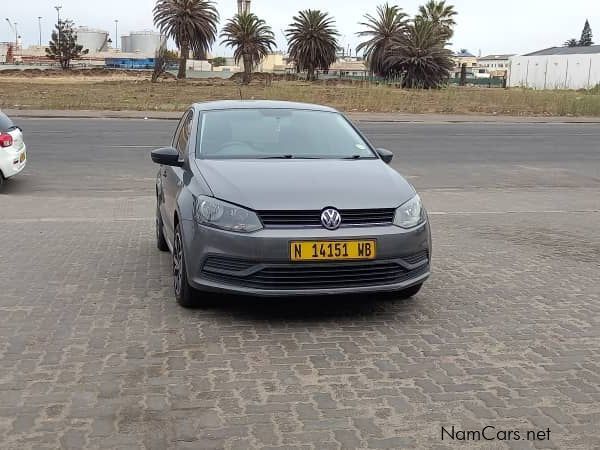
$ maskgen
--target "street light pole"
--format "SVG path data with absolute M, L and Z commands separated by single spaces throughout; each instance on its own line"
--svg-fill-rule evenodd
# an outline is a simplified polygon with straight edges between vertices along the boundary
M 42 17 L 38 15 L 39 36 L 39 45 L 41 48 L 42 44 L 42 28 L 41 21 Z
M 117 50 L 119 49 L 118 40 L 118 25 L 119 19 L 115 20 L 115 49 Z
M 57 27 L 58 25 L 58 50 L 59 62 L 62 68 L 62 58 L 61 37 L 61 26 L 60 15 L 60 11 L 62 8 L 62 6 L 58 5 L 55 8 L 57 12 L 58 20 Z

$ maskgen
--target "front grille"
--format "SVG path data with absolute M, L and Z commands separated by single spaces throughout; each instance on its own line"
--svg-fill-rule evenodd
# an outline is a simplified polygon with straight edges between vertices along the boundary
M 236 272 L 247 270 L 254 266 L 254 263 L 246 260 L 236 259 L 227 257 L 209 256 L 205 261 L 203 269 L 204 271 L 215 272 L 229 271 Z
M 298 211 L 290 210 L 283 210 L 281 211 L 258 211 L 258 214 L 264 226 L 269 228 L 302 227 L 321 227 L 321 215 L 322 211 L 316 210 L 302 210 Z M 395 209 L 352 209 L 350 210 L 340 210 L 342 221 L 341 227 L 376 225 L 388 225 L 393 223 L 395 213 Z
M 415 268 L 409 269 L 403 260 L 391 260 L 339 263 L 328 262 L 291 264 L 254 264 L 247 262 L 243 268 L 237 259 L 230 264 L 228 259 L 220 257 L 210 257 L 203 267 L 203 275 L 211 280 L 258 289 L 277 290 L 283 289 L 300 290 L 371 286 L 400 283 L 423 275 L 429 271 L 429 266 L 424 259 L 423 264 Z M 240 266 L 240 270 L 231 270 L 236 264 Z M 409 268 L 415 264 L 408 263 Z M 216 260 L 223 260 L 217 264 Z
M 427 252 L 426 250 L 415 254 L 401 258 L 409 264 L 414 265 L 422 262 L 428 260 L 428 250 Z

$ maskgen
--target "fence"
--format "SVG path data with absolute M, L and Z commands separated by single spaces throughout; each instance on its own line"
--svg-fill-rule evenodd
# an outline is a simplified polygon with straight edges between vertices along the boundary
M 477 78 L 470 77 L 466 79 L 466 86 L 486 87 L 491 88 L 501 88 L 506 87 L 506 79 L 502 77 Z M 449 85 L 460 85 L 460 78 L 450 78 L 448 82 Z

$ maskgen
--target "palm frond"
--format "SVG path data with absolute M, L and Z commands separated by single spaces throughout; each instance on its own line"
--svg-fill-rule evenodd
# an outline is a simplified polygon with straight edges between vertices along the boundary
M 225 25 L 220 36 L 222 39 L 221 44 L 234 49 L 234 57 L 237 64 L 244 56 L 248 57 L 254 66 L 258 65 L 276 46 L 275 36 L 271 29 L 264 20 L 260 19 L 254 14 L 245 12 L 229 20 Z
M 383 69 L 382 65 L 385 53 L 393 37 L 404 32 L 408 23 L 407 14 L 403 12 L 401 8 L 395 5 L 390 6 L 388 3 L 377 7 L 377 13 L 375 17 L 370 14 L 364 16 L 364 22 L 360 22 L 359 25 L 363 26 L 364 30 L 357 33 L 358 36 L 368 38 L 367 40 L 359 44 L 356 49 L 357 53 L 363 51 L 363 55 L 367 61 L 371 71 L 377 74 L 381 74 Z
M 408 26 L 406 33 L 395 36 L 387 52 L 383 63 L 384 71 L 388 76 L 402 76 L 404 86 L 412 88 L 433 88 L 441 86 L 448 78 L 453 65 L 451 51 L 445 47 L 446 39 L 444 35 L 440 33 L 439 27 L 434 23 L 426 20 L 417 20 Z
M 286 31 L 286 36 L 288 40 L 290 59 L 294 61 L 299 71 L 308 70 L 310 79 L 314 77 L 314 71 L 318 69 L 327 70 L 335 61 L 339 47 L 337 39 L 339 35 L 333 18 L 323 11 L 308 9 L 300 12 L 296 15 Z
M 276 47 L 275 36 L 271 29 L 264 20 L 260 19 L 253 13 L 245 12 L 235 16 L 226 23 L 220 35 L 222 39 L 221 44 L 234 49 L 234 58 L 237 64 L 242 59 L 244 63 L 244 83 L 250 82 L 250 75 L 254 67 L 256 66 Z
M 426 4 L 419 7 L 419 13 L 416 20 L 424 20 L 429 21 L 438 26 L 445 33 L 447 38 L 450 39 L 453 35 L 453 29 L 456 24 L 455 17 L 458 14 L 452 5 L 446 4 L 445 0 L 438 1 L 434 0 L 429 0 Z
M 173 39 L 179 48 L 188 45 L 191 50 L 198 55 L 205 55 L 209 51 L 217 36 L 217 26 L 219 19 L 219 15 L 215 5 L 211 0 L 159 0 L 154 8 L 154 23 L 165 36 Z

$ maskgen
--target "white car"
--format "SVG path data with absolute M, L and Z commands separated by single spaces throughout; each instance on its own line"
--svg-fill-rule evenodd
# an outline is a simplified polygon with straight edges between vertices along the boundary
M 4 114 L 0 111 L 0 187 L 4 184 L 5 180 L 19 174 L 25 168 L 26 162 L 26 147 L 23 140 L 22 130 L 17 126 Z

